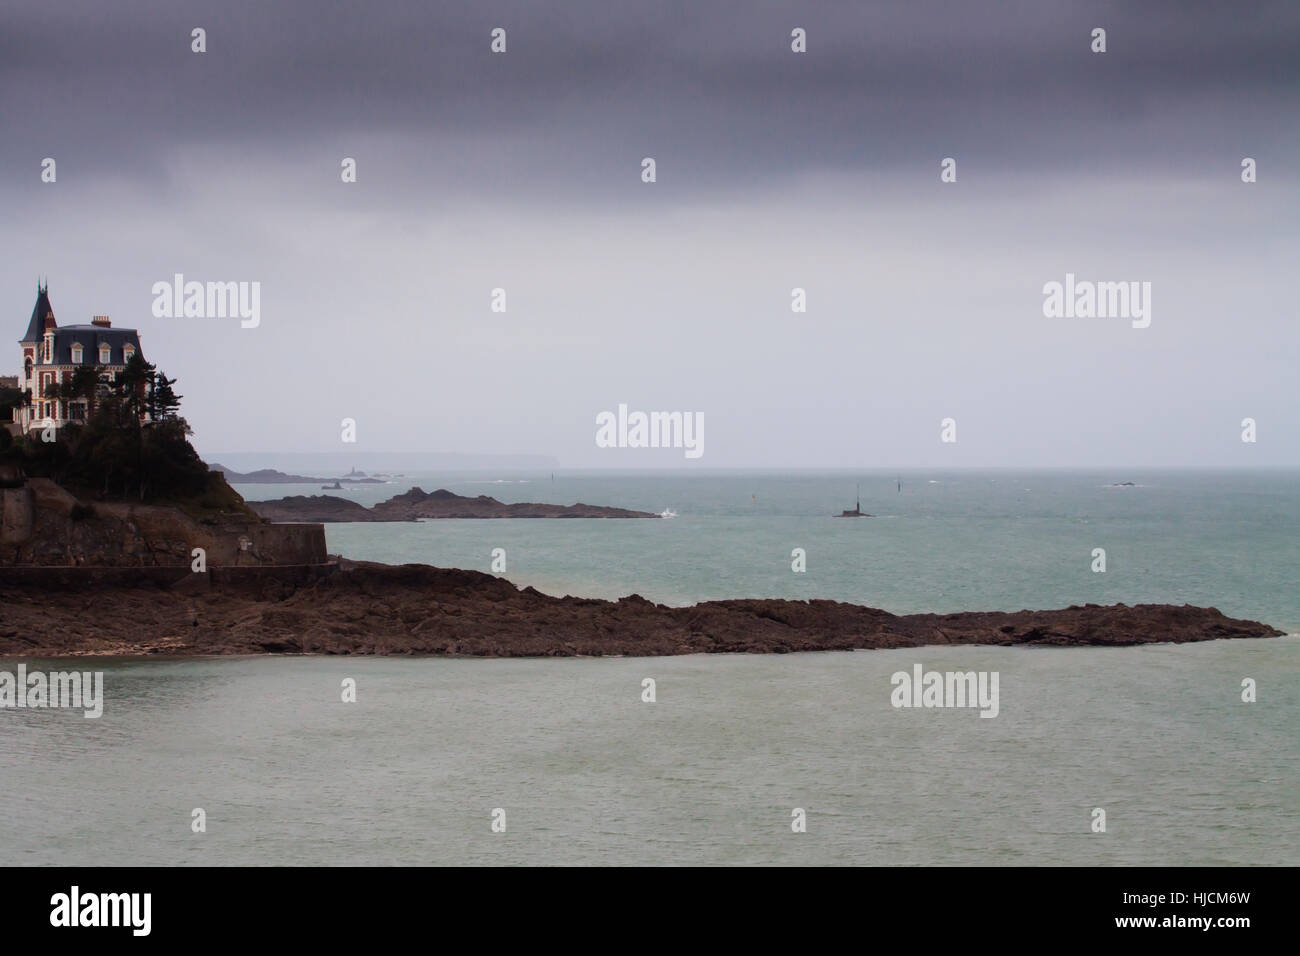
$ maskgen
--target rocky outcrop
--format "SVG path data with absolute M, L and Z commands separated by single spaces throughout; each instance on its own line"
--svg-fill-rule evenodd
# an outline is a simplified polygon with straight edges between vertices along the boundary
M 567 506 L 538 503 L 522 503 L 506 504 L 490 496 L 465 497 L 442 488 L 429 494 L 417 487 L 369 508 L 338 496 L 291 496 L 272 501 L 248 502 L 248 506 L 265 518 L 276 521 L 350 522 L 363 521 L 408 521 L 443 518 L 655 518 L 655 514 L 620 508 L 576 504 Z
M 975 644 L 1074 646 L 1108 646 L 1278 636 L 1281 632 L 1261 623 L 1228 618 L 1213 608 L 1161 605 L 1077 606 L 1059 610 L 905 615 L 840 602 L 748 599 L 709 602 L 675 609 L 633 595 L 614 602 L 547 595 L 483 573 L 415 565 L 391 566 L 343 562 L 343 569 L 305 583 L 261 577 L 221 584 L 219 576 L 191 575 L 170 586 L 101 586 L 78 590 L 60 586 L 57 601 L 39 586 L 10 583 L 0 574 L 0 655 L 317 653 L 324 654 L 412 654 L 490 656 L 653 655 L 734 652 L 766 653 Z
M 116 501 L 82 501 L 48 478 L 29 478 L 21 488 L 0 488 L 0 566 L 92 566 L 101 567 L 190 566 L 195 548 L 202 548 L 208 565 L 223 566 L 317 564 L 326 561 L 324 530 L 319 524 L 275 525 L 241 516 L 224 515 L 199 521 L 175 507 Z
M 374 510 L 349 499 L 328 495 L 303 496 L 299 495 L 264 502 L 252 501 L 247 503 L 260 517 L 273 521 L 308 521 L 328 523 L 403 520 L 416 520 L 391 518 L 377 514 Z

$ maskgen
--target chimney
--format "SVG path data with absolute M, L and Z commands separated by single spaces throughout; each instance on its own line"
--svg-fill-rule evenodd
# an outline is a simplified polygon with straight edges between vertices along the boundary
M 111 327 L 110 317 L 107 315 L 97 315 L 92 317 L 92 325 L 98 327 L 107 328 Z

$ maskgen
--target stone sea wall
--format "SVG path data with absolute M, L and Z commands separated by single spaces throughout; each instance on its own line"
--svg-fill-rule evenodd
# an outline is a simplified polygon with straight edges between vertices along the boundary
M 174 507 L 116 502 L 83 502 L 47 478 L 30 478 L 21 487 L 0 489 L 0 566 L 85 566 L 110 567 L 189 566 L 194 548 L 204 548 L 208 567 L 227 567 L 322 564 L 327 560 L 323 525 L 311 523 L 274 524 L 234 518 L 202 523 Z

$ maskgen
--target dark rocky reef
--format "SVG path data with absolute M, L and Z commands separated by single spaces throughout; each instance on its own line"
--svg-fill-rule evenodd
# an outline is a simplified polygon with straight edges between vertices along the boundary
M 659 655 L 732 652 L 771 653 L 972 644 L 1067 646 L 1109 646 L 1280 636 L 1281 632 L 1261 623 L 1229 618 L 1213 608 L 1161 605 L 1074 606 L 1061 610 L 902 615 L 840 602 L 745 599 L 707 602 L 681 609 L 658 605 L 633 594 L 618 601 L 552 597 L 479 572 L 414 565 L 391 566 L 343 561 L 340 571 L 297 582 L 251 568 L 223 582 L 220 575 L 186 574 L 169 587 L 153 582 L 43 586 L 0 579 L 0 656 L 120 655 L 125 654 L 200 655 L 265 653 L 380 654 L 490 656 Z
M 659 515 L 621 508 L 576 504 L 567 506 L 532 502 L 507 504 L 488 496 L 466 497 L 441 489 L 428 493 L 417 487 L 369 508 L 353 501 L 335 496 L 291 496 L 270 501 L 248 502 L 248 506 L 262 517 L 277 522 L 318 522 L 407 521 L 444 518 L 653 518 Z

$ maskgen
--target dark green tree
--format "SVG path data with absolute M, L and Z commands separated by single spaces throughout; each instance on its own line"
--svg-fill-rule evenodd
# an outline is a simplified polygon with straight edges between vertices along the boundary
M 154 377 L 150 386 L 148 401 L 148 411 L 151 420 L 156 421 L 178 420 L 181 396 L 176 394 L 172 387 L 178 379 L 167 377 L 164 372 L 158 371 Z
M 145 413 L 148 399 L 148 395 L 155 373 L 155 366 L 145 361 L 141 353 L 135 352 L 127 361 L 124 368 L 118 374 L 112 385 L 114 391 L 122 397 L 125 411 L 138 419 Z
M 211 493 L 215 480 L 186 437 L 192 433 L 185 419 L 179 415 L 180 399 L 173 387 L 177 380 L 157 373 L 152 364 L 132 360 L 94 404 L 84 423 L 70 423 L 60 430 L 58 442 L 42 442 L 27 436 L 3 452 L 5 460 L 18 462 L 28 475 L 45 477 L 106 497 L 137 497 L 141 500 L 196 499 Z M 49 399 L 91 397 L 101 383 L 98 376 L 81 373 L 50 392 Z M 142 423 L 141 415 L 148 412 L 150 420 Z
M 26 392 L 15 388 L 0 387 L 0 424 L 8 420 L 11 416 L 13 409 L 22 407 L 25 403 Z
M 104 376 L 95 365 L 78 365 L 69 378 L 58 390 L 60 398 L 67 400 L 85 399 L 88 404 L 87 418 L 94 417 L 100 386 L 105 383 Z

